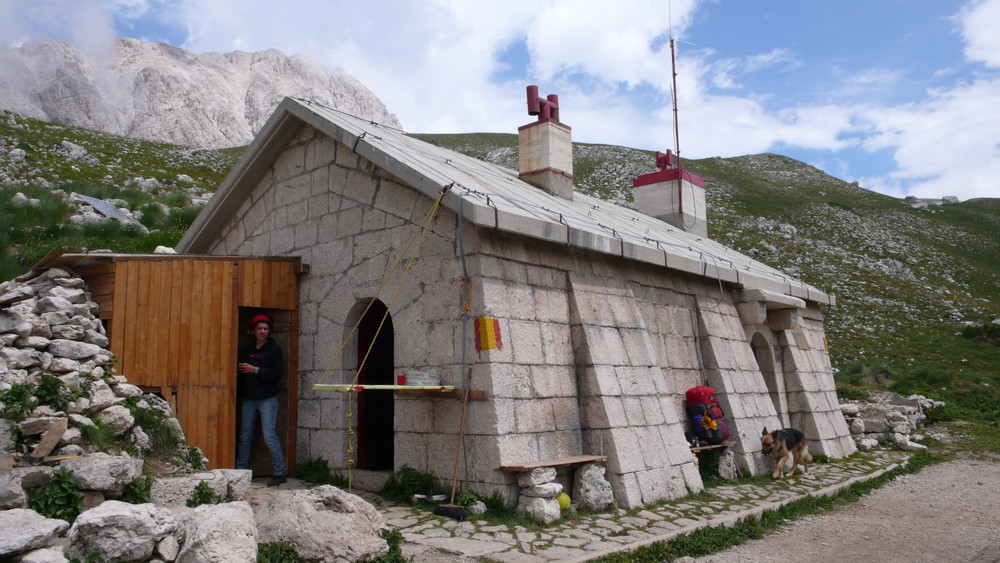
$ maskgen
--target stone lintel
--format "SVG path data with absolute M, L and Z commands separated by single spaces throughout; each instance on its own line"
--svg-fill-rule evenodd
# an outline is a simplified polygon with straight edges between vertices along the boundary
M 762 289 L 744 289 L 740 293 L 737 303 L 752 302 L 762 302 L 768 310 L 787 309 L 798 309 L 803 308 L 807 305 L 804 300 L 793 296 L 770 291 Z

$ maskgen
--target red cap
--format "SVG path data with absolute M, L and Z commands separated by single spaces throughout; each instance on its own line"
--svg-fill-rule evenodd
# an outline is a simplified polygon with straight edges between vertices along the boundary
M 250 325 L 251 330 L 255 329 L 256 325 L 260 322 L 266 322 L 269 328 L 273 328 L 273 323 L 272 319 L 268 316 L 264 314 L 258 314 L 251 320 Z

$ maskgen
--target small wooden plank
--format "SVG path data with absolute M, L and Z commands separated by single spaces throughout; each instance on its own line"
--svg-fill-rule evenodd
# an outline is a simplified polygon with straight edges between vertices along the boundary
M 600 462 L 607 462 L 607 455 L 581 455 L 571 457 L 523 463 L 498 467 L 495 471 L 508 472 L 523 472 L 544 467 L 556 467 L 583 463 Z
M 729 447 L 735 445 L 735 441 L 730 440 L 722 443 L 713 445 L 703 446 L 694 447 L 690 448 L 692 452 L 696 453 L 698 452 Z
M 43 435 L 38 445 L 32 452 L 31 457 L 38 458 L 42 458 L 48 455 L 55 447 L 66 431 L 68 422 L 68 418 L 59 418 Z

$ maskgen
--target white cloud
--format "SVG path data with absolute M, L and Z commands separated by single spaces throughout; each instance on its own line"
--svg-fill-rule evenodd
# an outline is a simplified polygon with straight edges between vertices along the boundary
M 667 36 L 683 39 L 701 8 L 724 9 L 712 0 L 620 0 L 612 9 L 597 0 L 423 0 L 382 0 L 378 2 L 283 0 L 279 6 L 266 0 L 3 0 L 0 4 L 0 43 L 10 45 L 33 37 L 56 36 L 91 45 L 111 40 L 114 22 L 140 33 L 187 30 L 182 46 L 195 52 L 278 49 L 288 54 L 306 54 L 324 64 L 344 68 L 377 94 L 409 130 L 421 132 L 514 131 L 529 120 L 524 107 L 524 85 L 538 83 L 542 94 L 559 93 L 563 119 L 573 127 L 574 139 L 662 150 L 672 144 L 671 73 Z M 818 158 L 842 174 L 851 168 L 837 151 L 852 147 L 892 153 L 897 167 L 889 177 L 864 181 L 896 195 L 909 190 L 941 194 L 941 183 L 948 182 L 958 194 L 996 195 L 998 125 L 991 102 L 1000 98 L 999 80 L 991 73 L 1000 61 L 1000 0 L 973 0 L 954 18 L 965 44 L 965 55 L 979 73 L 974 79 L 967 68 L 924 69 L 930 74 L 955 85 L 928 93 L 922 102 L 902 106 L 878 105 L 880 99 L 892 99 L 905 69 L 872 66 L 832 68 L 833 82 L 808 85 L 811 91 L 824 92 L 824 103 L 806 104 L 777 91 L 742 92 L 751 75 L 798 70 L 816 63 L 790 44 L 755 53 L 751 44 L 743 56 L 719 59 L 713 51 L 679 41 L 678 62 L 682 153 L 688 158 L 776 151 L 789 147 L 831 152 Z M 507 68 L 501 57 L 512 49 L 529 54 L 526 68 Z M 794 81 L 795 74 L 784 74 L 783 82 Z
M 959 15 L 959 20 L 962 26 L 962 37 L 966 41 L 965 54 L 970 61 L 982 62 L 991 67 L 1000 67 L 1000 20 L 1000 0 L 975 0 L 967 5 Z
M 908 193 L 924 197 L 937 197 L 951 193 L 962 193 L 965 197 L 1000 197 L 1000 114 L 997 110 L 997 101 L 1000 97 L 1000 79 L 984 80 L 931 93 L 926 102 L 891 108 L 877 108 L 866 116 L 878 131 L 864 142 L 864 148 L 871 150 L 892 149 L 898 168 L 888 179 L 909 186 Z

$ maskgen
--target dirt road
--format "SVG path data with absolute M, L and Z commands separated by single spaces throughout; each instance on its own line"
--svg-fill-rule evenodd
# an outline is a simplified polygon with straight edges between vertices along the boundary
M 983 563 L 1000 561 L 1000 457 L 987 454 L 976 460 L 953 461 L 929 467 L 916 474 L 900 477 L 857 502 L 828 513 L 799 520 L 781 532 L 705 558 L 683 558 L 688 563 L 782 562 L 798 561 L 847 563 L 854 562 L 879 563 L 910 562 L 964 562 Z

